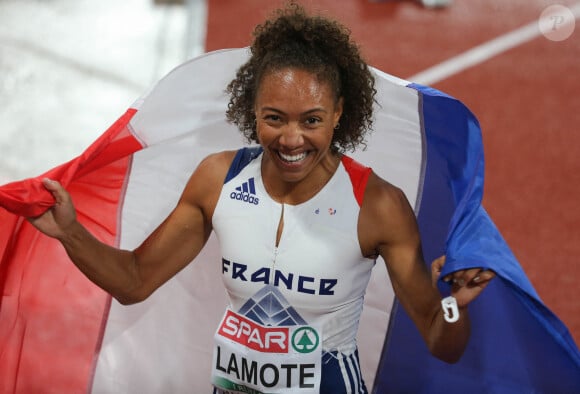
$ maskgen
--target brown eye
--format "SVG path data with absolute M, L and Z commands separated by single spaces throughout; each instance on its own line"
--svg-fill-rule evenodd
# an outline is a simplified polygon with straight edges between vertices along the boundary
M 321 121 L 321 119 L 316 117 L 311 117 L 307 119 L 305 123 L 306 123 L 307 126 L 312 127 L 318 125 Z
M 281 118 L 279 115 L 273 114 L 269 114 L 271 115 L 267 115 L 263 118 L 265 122 L 269 124 L 274 124 L 279 123 L 281 122 Z

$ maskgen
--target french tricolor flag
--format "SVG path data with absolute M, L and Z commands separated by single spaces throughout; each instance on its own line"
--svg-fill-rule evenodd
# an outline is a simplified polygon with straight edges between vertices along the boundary
M 36 231 L 23 217 L 39 215 L 54 203 L 41 184 L 42 177 L 57 179 L 71 192 L 80 220 L 98 239 L 121 248 L 134 249 L 170 213 L 193 169 L 208 153 L 242 147 L 243 139 L 235 128 L 224 120 L 228 98 L 223 90 L 248 55 L 246 48 L 209 53 L 177 67 L 125 113 L 79 157 L 36 178 L 0 186 L 0 393 L 210 393 L 212 339 L 227 304 L 221 281 L 220 254 L 214 235 L 197 259 L 143 303 L 124 307 L 85 278 L 69 259 L 60 244 Z M 352 156 L 404 190 L 418 217 L 427 262 L 445 253 L 447 257 L 444 274 L 469 267 L 488 267 L 499 275 L 470 307 L 473 334 L 462 360 L 450 366 L 432 357 L 407 315 L 396 301 L 383 263 L 377 263 L 368 289 L 359 332 L 359 352 L 367 386 L 379 393 L 580 393 L 580 354 L 565 325 L 544 305 L 481 205 L 484 166 L 481 135 L 477 120 L 462 103 L 432 88 L 414 85 L 376 70 L 378 101 L 374 132 L 369 136 L 368 147 Z

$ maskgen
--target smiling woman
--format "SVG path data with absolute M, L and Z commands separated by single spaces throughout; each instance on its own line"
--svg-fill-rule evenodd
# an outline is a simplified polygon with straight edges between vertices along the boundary
M 375 93 L 374 78 L 345 28 L 335 21 L 307 14 L 301 7 L 291 4 L 255 29 L 250 59 L 238 70 L 236 77 L 228 86 L 230 97 L 227 119 L 239 127 L 249 142 L 258 143 L 260 147 L 221 154 L 207 159 L 214 169 L 222 162 L 232 163 L 217 202 L 210 205 L 213 228 L 218 236 L 224 263 L 224 279 L 232 310 L 261 327 L 311 327 L 320 339 L 320 347 L 312 348 L 312 354 L 293 354 L 301 371 L 308 371 L 308 385 L 302 386 L 277 380 L 283 366 L 277 358 L 263 349 L 252 349 L 252 360 L 258 360 L 256 366 L 277 365 L 270 376 L 277 388 L 292 387 L 291 392 L 367 393 L 360 366 L 356 338 L 365 292 L 375 260 L 380 255 L 386 263 L 394 290 L 434 355 L 448 362 L 455 362 L 464 350 L 470 332 L 466 307 L 485 287 L 494 274 L 476 269 L 457 272 L 453 293 L 461 310 L 458 323 L 450 324 L 445 321 L 440 305 L 441 299 L 425 268 L 415 216 L 402 191 L 344 154 L 365 142 L 366 133 L 371 129 Z M 213 381 L 218 393 L 239 385 L 259 389 L 265 388 L 221 364 L 214 366 Z M 218 329 L 216 351 L 222 364 L 224 359 L 237 360 L 235 354 L 248 354 L 248 340 L 229 347 Z M 228 197 L 231 189 L 238 189 L 248 183 L 259 198 L 259 205 L 240 207 L 239 202 Z M 320 215 L 320 206 L 329 208 L 328 214 Z
M 302 8 L 292 3 L 256 29 L 251 58 L 239 68 L 235 79 L 227 86 L 231 96 L 227 116 L 256 147 L 210 154 L 193 171 L 174 210 L 135 250 L 122 250 L 101 243 L 79 222 L 69 193 L 58 183 L 47 179 L 43 184 L 54 196 L 56 204 L 41 216 L 29 219 L 40 231 L 61 241 L 72 261 L 90 279 L 125 305 L 143 301 L 199 255 L 213 230 L 220 242 L 222 277 L 230 302 L 214 338 L 214 360 L 210 376 L 215 392 L 344 393 L 367 393 L 359 361 L 356 336 L 370 274 L 379 255 L 385 261 L 394 291 L 433 355 L 449 363 L 460 359 L 471 333 L 467 308 L 495 275 L 477 268 L 456 271 L 448 277 L 459 314 L 457 322 L 446 322 L 436 284 L 444 259 L 435 261 L 431 276 L 424 262 L 418 229 L 413 210 L 402 191 L 344 153 L 364 143 L 366 134 L 372 126 L 375 80 L 345 28 L 335 21 L 307 14 Z
M 335 171 L 339 162 L 338 156 L 331 154 L 331 144 L 342 113 L 342 98 L 335 98 L 329 82 L 323 81 L 308 71 L 292 68 L 267 73 L 262 79 L 256 98 L 256 126 L 258 142 L 265 150 L 262 170 L 264 178 L 268 180 L 266 187 L 268 193 L 280 202 L 301 203 L 312 197 L 328 180 Z
M 308 16 L 302 8 L 295 5 L 286 9 L 278 10 L 271 19 L 256 27 L 251 48 L 252 56 L 238 71 L 236 77 L 229 85 L 227 89 L 231 96 L 227 114 L 228 120 L 237 125 L 250 142 L 258 142 L 255 126 L 255 100 L 259 85 L 266 74 L 288 68 L 308 71 L 320 82 L 326 82 L 332 90 L 331 95 L 337 105 L 339 99 L 343 98 L 347 105 L 343 108 L 344 112 L 332 140 L 331 150 L 352 151 L 364 141 L 365 134 L 373 127 L 373 107 L 375 94 L 374 79 L 356 44 L 350 40 L 350 34 L 344 26 L 335 21 L 318 16 Z

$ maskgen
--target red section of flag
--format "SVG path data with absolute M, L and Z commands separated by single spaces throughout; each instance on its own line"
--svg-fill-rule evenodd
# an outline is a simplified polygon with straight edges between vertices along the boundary
M 21 217 L 39 215 L 53 204 L 52 196 L 44 190 L 40 180 L 46 177 L 60 181 L 69 191 L 76 205 L 79 220 L 98 238 L 109 244 L 116 244 L 118 229 L 118 211 L 132 154 L 143 147 L 132 135 L 127 127 L 136 110 L 130 109 L 79 157 L 38 177 L 5 185 L 0 188 L 0 219 L 0 291 L 0 393 L 24 393 L 43 392 L 76 393 L 86 392 L 91 381 L 95 355 L 99 348 L 103 323 L 109 307 L 110 297 L 84 277 L 69 260 L 59 242 L 41 234 Z

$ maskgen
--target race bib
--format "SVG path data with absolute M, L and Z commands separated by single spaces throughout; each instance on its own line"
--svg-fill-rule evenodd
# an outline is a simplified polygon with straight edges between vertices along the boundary
M 225 393 L 257 394 L 284 393 L 319 393 L 321 373 L 321 334 L 319 329 L 306 325 L 284 326 L 263 326 L 231 310 L 227 309 L 214 338 L 215 342 L 212 369 L 212 384 Z

